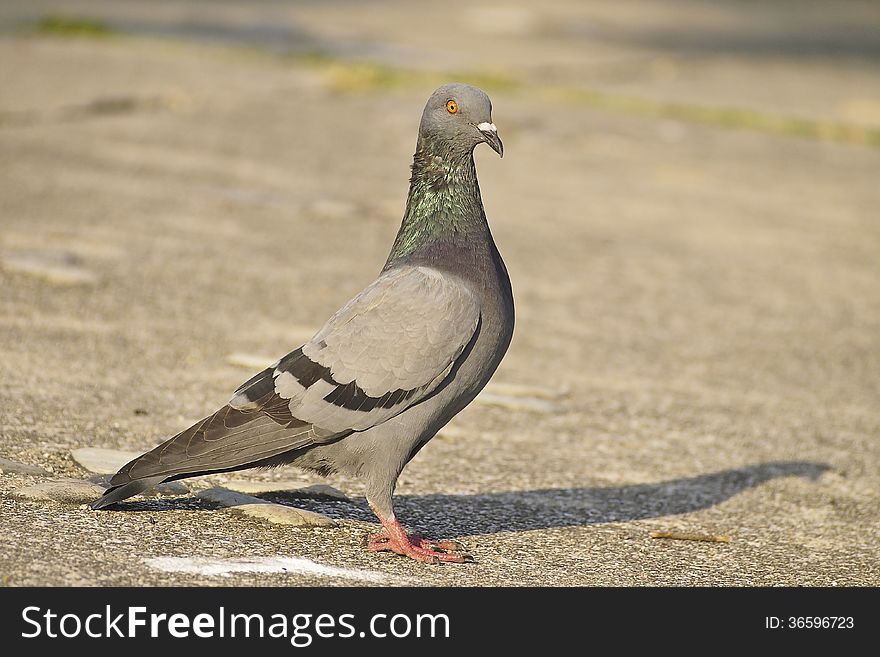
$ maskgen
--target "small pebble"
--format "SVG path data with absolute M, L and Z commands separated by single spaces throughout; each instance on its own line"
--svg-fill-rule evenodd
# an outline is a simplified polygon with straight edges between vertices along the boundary
M 546 400 L 533 397 L 525 397 L 508 395 L 496 394 L 489 392 L 482 392 L 475 398 L 474 402 L 479 404 L 497 406 L 513 410 L 522 410 L 543 413 L 555 413 L 561 410 L 561 405 Z
M 301 509 L 284 505 L 276 504 L 247 495 L 221 488 L 213 488 L 199 492 L 196 496 L 219 504 L 232 513 L 263 519 L 274 524 L 305 527 L 314 526 L 335 526 L 335 521 L 324 515 Z
M 92 272 L 87 270 L 80 265 L 80 260 L 76 255 L 63 251 L 41 250 L 9 252 L 0 255 L 0 267 L 5 270 L 11 272 L 30 275 L 42 279 L 51 284 L 62 286 L 81 285 L 93 285 L 98 281 L 98 277 Z
M 50 473 L 43 468 L 35 465 L 21 463 L 3 458 L 0 458 L 0 472 L 7 473 L 27 474 L 37 476 L 48 476 Z
M 271 492 L 283 492 L 294 496 L 313 497 L 322 497 L 340 500 L 349 500 L 348 496 L 341 491 L 329 485 L 321 484 L 303 486 L 302 482 L 286 480 L 276 481 L 263 481 L 231 480 L 224 483 L 222 487 L 233 491 L 250 494 L 255 494 Z
M 58 479 L 43 482 L 16 490 L 12 493 L 13 497 L 24 500 L 47 501 L 53 501 L 72 504 L 87 504 L 93 502 L 104 493 L 104 487 L 86 480 L 68 479 Z
M 139 452 L 100 448 L 87 447 L 73 450 L 71 456 L 75 462 L 90 472 L 101 474 L 109 474 L 116 473 L 122 466 L 143 453 Z

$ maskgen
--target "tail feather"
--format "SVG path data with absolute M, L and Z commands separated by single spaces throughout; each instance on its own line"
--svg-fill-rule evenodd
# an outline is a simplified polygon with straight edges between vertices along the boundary
M 135 480 L 125 484 L 114 486 L 106 490 L 102 497 L 97 500 L 90 505 L 92 509 L 96 510 L 104 508 L 138 494 L 147 490 L 162 482 L 164 478 L 160 474 L 159 476 Z
M 311 424 L 295 419 L 286 421 L 257 410 L 239 410 L 227 405 L 148 452 L 125 464 L 110 481 L 111 486 L 102 497 L 91 505 L 93 509 L 100 509 L 147 490 L 164 481 L 217 472 L 256 467 L 281 454 L 308 446 L 316 442 L 326 442 L 329 438 L 316 436 Z

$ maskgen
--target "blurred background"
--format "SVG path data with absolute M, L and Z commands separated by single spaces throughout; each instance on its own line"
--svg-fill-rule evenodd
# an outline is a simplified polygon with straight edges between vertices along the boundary
M 435 86 L 459 79 L 489 92 L 506 157 L 478 148 L 476 158 L 487 215 L 513 281 L 518 323 L 513 344 L 491 387 L 412 462 L 400 480 L 401 517 L 423 531 L 456 535 L 477 545 L 481 569 L 431 569 L 360 553 L 353 537 L 370 525 L 362 502 L 341 510 L 342 531 L 322 538 L 255 526 L 260 544 L 339 564 L 353 562 L 437 584 L 877 584 L 880 499 L 880 3 L 875 1 L 733 0 L 478 2 L 376 2 L 4 0 L 0 16 L 0 456 L 39 466 L 54 476 L 83 477 L 70 451 L 87 446 L 142 451 L 217 407 L 250 374 L 295 347 L 379 271 L 400 222 L 421 108 Z M 144 566 L 114 570 L 94 561 L 111 534 L 132 550 L 162 554 L 188 548 L 181 536 L 214 531 L 236 555 L 248 549 L 248 536 L 169 502 L 155 515 L 168 534 L 78 510 L 3 497 L 7 583 L 179 583 Z M 651 540 L 651 531 L 669 529 L 731 537 L 730 544 Z M 76 553 L 62 564 L 46 562 L 62 542 Z M 69 528 L 31 535 L 41 519 Z M 24 474 L 0 478 L 2 492 L 15 490 Z M 357 498 L 357 481 L 332 483 Z

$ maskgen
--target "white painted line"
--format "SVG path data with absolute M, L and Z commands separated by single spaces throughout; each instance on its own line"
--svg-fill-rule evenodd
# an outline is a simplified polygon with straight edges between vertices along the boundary
M 339 568 L 325 565 L 304 558 L 284 557 L 260 557 L 223 559 L 203 557 L 155 557 L 144 560 L 152 568 L 166 572 L 188 573 L 209 576 L 229 577 L 233 573 L 282 573 L 312 575 L 322 577 L 351 579 L 376 583 L 383 583 L 389 578 L 381 572 Z

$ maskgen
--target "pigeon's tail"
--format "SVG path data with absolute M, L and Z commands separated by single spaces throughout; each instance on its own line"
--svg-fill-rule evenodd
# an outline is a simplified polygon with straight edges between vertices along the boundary
M 107 489 L 102 497 L 90 505 L 92 509 L 98 510 L 106 507 L 148 490 L 163 481 L 163 476 L 159 476 L 140 479 L 124 484 Z
M 317 441 L 311 424 L 295 419 L 274 418 L 259 410 L 238 410 L 228 405 L 122 467 L 110 482 L 111 487 L 90 507 L 101 509 L 149 489 L 165 481 L 212 473 L 279 464 L 286 461 L 278 456 L 306 447 Z

